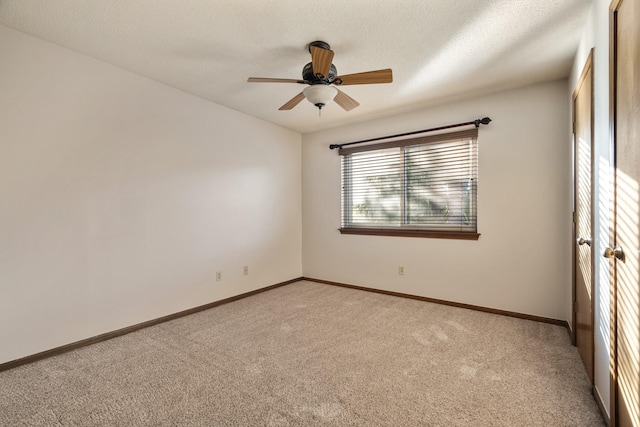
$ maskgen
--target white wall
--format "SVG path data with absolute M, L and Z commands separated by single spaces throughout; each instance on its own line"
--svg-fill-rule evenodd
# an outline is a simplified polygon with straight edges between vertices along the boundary
M 571 94 L 575 88 L 590 51 L 594 47 L 593 62 L 594 86 L 594 167 L 593 171 L 595 178 L 594 197 L 593 250 L 595 258 L 594 342 L 594 379 L 596 391 L 607 411 L 609 411 L 610 396 L 609 375 L 609 261 L 600 255 L 609 244 L 610 164 L 611 155 L 609 132 L 609 0 L 596 0 L 593 4 L 575 59 L 569 79 L 569 90 Z
M 365 123 L 303 135 L 303 274 L 308 277 L 400 292 L 563 320 L 570 320 L 567 288 L 571 280 L 571 152 L 569 144 L 569 111 L 566 99 L 568 81 L 562 80 L 522 88 Z M 337 152 L 329 150 L 329 145 L 477 119 L 488 115 L 494 120 L 490 125 L 481 127 L 479 137 L 479 188 L 478 217 L 480 240 L 472 241 L 349 235 L 340 235 L 340 161 Z M 405 276 L 398 276 L 398 265 L 405 266 Z
M 301 135 L 250 117 L 10 29 L 0 26 L 0 279 L 0 364 L 68 343 L 301 276 Z M 250 266 L 250 276 L 242 276 L 242 266 Z M 223 281 L 215 282 L 215 271 L 222 271 Z

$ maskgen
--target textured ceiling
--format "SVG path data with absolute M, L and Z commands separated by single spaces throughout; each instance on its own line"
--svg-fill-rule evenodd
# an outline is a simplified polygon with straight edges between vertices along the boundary
M 589 8 L 591 0 L 328 0 L 318 2 L 285 0 L 0 0 L 0 23 L 231 108 L 303 133 L 413 110 L 449 100 L 567 76 Z M 323 109 L 321 118 L 313 105 L 304 101 L 291 111 L 278 111 L 279 107 L 306 87 L 295 84 L 246 83 L 247 77 L 301 78 L 302 67 L 311 60 L 306 45 L 313 40 L 324 40 L 331 45 L 339 75 L 386 68 L 393 68 L 394 82 L 390 84 L 345 86 L 341 89 L 362 104 L 348 113 L 333 102 Z

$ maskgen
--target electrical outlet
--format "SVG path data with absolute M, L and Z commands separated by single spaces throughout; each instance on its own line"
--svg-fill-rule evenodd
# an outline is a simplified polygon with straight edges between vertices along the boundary
M 405 273 L 404 266 L 399 266 L 398 269 L 398 274 L 400 275 L 404 275 Z
M 221 281 L 222 279 L 222 273 L 220 272 L 216 272 L 216 281 Z
M 245 276 L 249 274 L 249 268 L 248 266 L 244 266 L 243 269 L 243 275 L 245 275 Z

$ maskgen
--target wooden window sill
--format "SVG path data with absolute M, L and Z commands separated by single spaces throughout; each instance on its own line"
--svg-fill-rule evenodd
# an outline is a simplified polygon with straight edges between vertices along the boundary
M 340 234 L 370 235 L 385 236 L 408 237 L 431 238 L 449 239 L 468 240 L 479 240 L 480 234 L 476 232 L 452 231 L 419 230 L 413 229 L 361 228 L 339 228 Z

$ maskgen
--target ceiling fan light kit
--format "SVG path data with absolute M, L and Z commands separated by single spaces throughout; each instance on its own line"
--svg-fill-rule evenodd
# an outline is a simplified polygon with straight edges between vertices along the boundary
M 264 78 L 250 77 L 247 82 L 292 83 L 305 84 L 310 85 L 282 106 L 279 110 L 292 110 L 301 100 L 305 98 L 320 110 L 328 103 L 333 100 L 347 112 L 358 106 L 358 102 L 335 87 L 336 86 L 362 84 L 392 83 L 392 69 L 386 69 L 338 76 L 336 67 L 332 64 L 334 53 L 326 42 L 320 41 L 315 41 L 308 44 L 308 49 L 311 54 L 312 61 L 303 67 L 302 80 L 277 78 Z
M 332 86 L 328 85 L 320 84 L 315 84 L 317 85 L 312 85 L 304 89 L 303 92 L 305 98 L 319 109 L 322 109 L 323 107 L 334 99 L 339 90 Z

